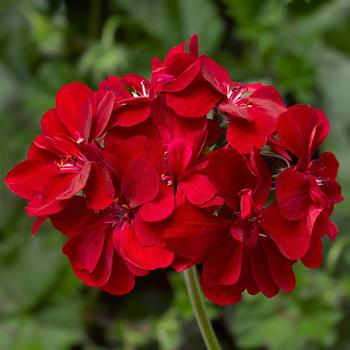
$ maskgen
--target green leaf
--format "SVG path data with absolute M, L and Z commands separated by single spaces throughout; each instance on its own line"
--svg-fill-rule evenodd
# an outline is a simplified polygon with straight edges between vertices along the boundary
M 183 41 L 188 40 L 192 34 L 197 33 L 201 40 L 201 50 L 210 53 L 220 45 L 220 41 L 223 33 L 223 25 L 218 13 L 218 10 L 212 1 L 208 0 L 170 0 L 166 1 L 160 0 L 136 0 L 132 1 L 124 0 L 114 0 L 116 5 L 122 7 L 135 22 L 147 33 L 161 42 L 166 47 L 173 46 Z

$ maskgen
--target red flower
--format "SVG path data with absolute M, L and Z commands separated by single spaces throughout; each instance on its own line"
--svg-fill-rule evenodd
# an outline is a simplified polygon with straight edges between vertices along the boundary
M 202 56 L 203 75 L 208 82 L 225 97 L 218 106 L 218 110 L 224 114 L 228 119 L 227 140 L 232 147 L 243 153 L 249 153 L 255 147 L 262 148 L 266 141 L 267 137 L 274 133 L 276 129 L 277 118 L 286 108 L 283 103 L 279 92 L 273 87 L 260 84 L 244 84 L 232 82 L 226 70 L 220 66 L 213 60 L 206 56 Z
M 271 183 L 271 176 L 262 159 L 258 153 L 251 154 L 250 161 L 233 149 L 217 150 L 211 154 L 208 166 L 209 177 L 219 192 L 225 200 L 226 205 L 218 209 L 215 216 L 209 214 L 202 210 L 198 211 L 188 208 L 175 211 L 176 220 L 168 223 L 164 233 L 168 246 L 178 254 L 190 259 L 194 262 L 203 262 L 204 266 L 201 281 L 204 292 L 209 299 L 218 304 L 232 303 L 239 300 L 242 293 L 246 288 L 251 295 L 261 291 L 268 297 L 274 296 L 280 288 L 286 291 L 291 291 L 294 287 L 295 281 L 292 268 L 293 260 L 299 259 L 304 252 L 299 251 L 299 244 L 305 239 L 309 241 L 310 233 L 308 227 L 302 222 L 290 222 L 285 219 L 272 207 L 268 209 L 263 208 L 270 191 Z M 284 247 L 284 237 L 288 237 L 289 249 L 281 252 L 278 244 Z M 281 238 L 274 234 L 278 229 L 281 233 Z
M 55 109 L 51 110 L 44 115 L 42 121 L 42 135 L 36 137 L 28 154 L 28 159 L 14 167 L 7 176 L 5 181 L 9 188 L 17 194 L 30 202 L 27 208 L 28 213 L 33 216 L 48 215 L 61 210 L 66 200 L 83 190 L 89 208 L 98 210 L 104 208 L 113 201 L 113 188 L 110 176 L 101 159 L 101 149 L 98 143 L 99 137 L 103 134 L 112 110 L 113 102 L 111 93 L 95 94 L 82 83 L 72 83 L 62 88 L 57 95 L 57 105 Z
M 170 50 L 162 63 L 157 59 L 152 60 L 152 78 L 151 83 L 153 87 L 153 94 L 165 93 L 166 104 L 174 110 L 177 115 L 190 118 L 202 117 L 208 113 L 223 96 L 213 88 L 203 76 L 201 72 L 202 66 L 202 61 L 198 54 L 198 38 L 194 35 L 190 41 L 188 54 L 186 51 L 186 42 Z
M 109 127 L 117 126 L 128 127 L 136 125 L 141 123 L 149 118 L 150 114 L 149 87 L 149 82 L 143 77 L 136 75 L 129 74 L 121 78 L 114 76 L 110 76 L 108 79 L 101 82 L 99 88 L 100 91 L 111 91 L 114 95 L 114 108 L 109 123 Z M 131 90 L 130 93 L 127 88 Z
M 318 157 L 314 157 L 315 153 L 317 149 L 326 137 L 329 131 L 329 123 L 326 117 L 322 112 L 307 106 L 297 105 L 290 108 L 280 116 L 277 129 L 277 133 L 280 145 L 296 157 L 296 161 L 291 161 L 289 168 L 284 170 L 279 174 L 276 186 L 276 195 L 279 205 L 284 216 L 289 219 L 294 220 L 302 218 L 306 216 L 308 212 L 314 208 L 318 208 L 318 214 L 324 211 L 329 215 L 332 213 L 334 204 L 339 203 L 343 198 L 341 195 L 341 187 L 337 184 L 336 179 L 339 165 L 334 155 L 328 152 L 322 154 Z M 323 230 L 328 233 L 330 237 L 334 239 L 335 232 L 333 224 L 326 224 Z
M 202 264 L 201 285 L 206 296 L 215 303 L 222 305 L 237 302 L 245 290 L 252 295 L 260 292 L 271 298 L 281 290 L 288 292 L 296 285 L 292 265 L 299 259 L 309 268 L 322 264 L 322 238 L 326 233 L 333 240 L 339 230 L 330 219 L 334 206 L 342 200 L 341 188 L 336 179 L 339 165 L 334 155 L 328 152 L 318 155 L 317 150 L 329 132 L 329 122 L 322 112 L 306 106 L 297 105 L 286 109 L 277 90 L 271 86 L 233 82 L 226 70 L 209 57 L 198 54 L 198 39 L 193 35 L 188 46 L 184 43 L 170 50 L 163 61 L 153 58 L 151 81 L 132 73 L 122 77 L 112 76 L 101 82 L 97 93 L 80 83 L 67 84 L 57 94 L 55 108 L 43 115 L 40 135 L 35 138 L 28 153 L 28 159 L 15 166 L 6 177 L 6 183 L 11 190 L 28 201 L 27 213 L 38 218 L 33 226 L 33 234 L 49 216 L 53 225 L 68 238 L 62 250 L 68 258 L 76 275 L 87 284 L 116 295 L 126 294 L 133 288 L 136 276 L 143 276 L 154 269 L 172 267 L 179 272 L 195 264 Z M 227 124 L 226 138 L 222 135 Z
M 140 136 L 123 143 L 113 144 L 113 155 L 108 138 L 106 144 L 105 155 L 108 160 L 108 164 L 113 167 L 113 179 L 116 199 L 107 207 L 97 212 L 87 208 L 82 197 L 75 197 L 64 210 L 57 214 L 50 216 L 54 226 L 60 230 L 70 238 L 63 248 L 64 252 L 68 257 L 77 276 L 89 285 L 97 287 L 117 295 L 126 293 L 133 287 L 133 275 L 144 275 L 149 270 L 166 267 L 170 265 L 173 259 L 173 253 L 164 248 L 153 245 L 142 245 L 137 237 L 142 236 L 139 227 L 135 225 L 135 221 L 142 207 L 155 198 L 159 190 L 159 176 L 156 168 L 158 164 L 157 156 L 161 150 L 161 146 Z M 75 215 L 79 219 L 74 221 Z

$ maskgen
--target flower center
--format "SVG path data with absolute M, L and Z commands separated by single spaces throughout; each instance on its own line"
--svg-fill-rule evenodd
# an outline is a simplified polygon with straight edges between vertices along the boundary
M 113 226 L 120 225 L 124 223 L 130 223 L 134 216 L 134 212 L 133 211 L 130 207 L 125 204 L 120 205 L 117 198 L 116 201 L 111 205 L 102 211 L 104 213 L 105 217 L 105 222 L 112 224 Z
M 67 155 L 62 157 L 59 161 L 55 161 L 57 166 L 60 171 L 69 172 L 79 172 L 82 168 L 84 164 L 84 160 L 77 157 L 78 156 Z

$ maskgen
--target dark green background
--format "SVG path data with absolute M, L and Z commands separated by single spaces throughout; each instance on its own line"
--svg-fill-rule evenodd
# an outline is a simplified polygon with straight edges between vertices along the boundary
M 325 110 L 332 122 L 332 131 L 323 149 L 335 152 L 341 163 L 340 179 L 345 196 L 350 197 L 350 114 L 350 0 L 297 0 L 293 1 L 271 0 L 66 0 L 0 0 L 0 113 L 1 179 L 16 162 L 24 159 L 30 142 L 39 131 L 39 122 L 44 111 L 53 106 L 55 93 L 60 86 L 74 80 L 82 81 L 97 89 L 98 81 L 110 74 L 138 73 L 149 75 L 151 58 L 156 55 L 163 57 L 169 48 L 188 38 L 195 32 L 199 34 L 201 51 L 211 55 L 229 69 L 234 81 L 259 81 L 277 86 L 283 93 L 286 103 L 306 103 Z M 132 294 L 117 298 L 86 287 L 72 275 L 68 262 L 60 251 L 64 239 L 47 224 L 34 239 L 30 235 L 31 220 L 25 216 L 24 204 L 1 185 L 0 236 L 0 350 L 91 350 L 106 349 L 195 350 L 204 348 L 193 319 L 181 276 L 169 271 L 158 271 L 139 281 Z M 239 305 L 223 308 L 209 307 L 216 330 L 225 349 L 261 349 L 282 350 L 325 349 L 350 350 L 350 278 L 349 201 L 336 208 L 334 216 L 342 231 L 334 244 L 325 243 L 324 268 L 310 271 L 297 265 L 298 287 L 291 295 L 282 294 L 271 300 L 259 296 L 253 297 L 246 296 Z

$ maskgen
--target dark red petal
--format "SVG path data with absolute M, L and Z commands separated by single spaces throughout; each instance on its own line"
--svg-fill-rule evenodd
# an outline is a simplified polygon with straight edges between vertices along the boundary
M 56 109 L 52 109 L 50 110 L 44 114 L 41 120 L 41 128 L 43 135 L 48 136 L 69 135 L 69 132 L 60 119 L 57 114 Z
M 254 278 L 257 285 L 259 289 L 266 297 L 270 298 L 274 296 L 278 293 L 279 289 L 274 280 L 271 274 L 266 256 L 261 246 L 256 246 L 249 251 L 249 259 Z
M 40 227 L 41 227 L 48 217 L 47 215 L 43 216 L 39 216 L 35 221 L 32 227 L 32 236 L 34 236 Z
M 228 125 L 226 136 L 229 143 L 232 147 L 236 149 L 242 153 L 248 153 L 255 147 L 259 149 L 263 147 L 265 143 L 268 136 L 272 133 L 274 128 L 269 117 L 263 121 L 261 120 L 254 120 L 250 121 L 242 118 L 233 117 Z
M 119 179 L 123 177 L 129 162 L 136 160 L 148 161 L 149 165 L 155 169 L 160 173 L 163 169 L 165 147 L 157 140 L 153 140 L 149 139 L 144 136 L 136 136 L 125 139 L 121 138 L 118 131 L 117 133 L 108 133 L 105 139 L 105 147 L 104 152 L 106 160 L 109 164 L 111 169 L 116 173 Z
M 129 293 L 133 288 L 135 284 L 135 276 L 131 273 L 126 265 L 118 255 L 117 253 L 114 253 L 113 259 L 112 270 L 109 280 L 101 289 L 106 292 L 116 296 L 123 295 Z
M 227 228 L 223 222 L 218 218 L 210 214 L 205 209 L 199 209 L 190 205 L 181 205 L 175 209 L 174 213 L 169 219 L 164 233 L 164 237 L 167 247 L 180 255 L 194 260 L 199 259 L 209 251 L 227 239 Z
M 241 274 L 243 253 L 244 248 L 242 243 L 231 240 L 212 251 L 209 255 L 205 260 L 202 276 L 208 286 L 211 287 L 217 285 L 231 285 L 235 284 L 238 280 Z M 217 258 L 220 256 L 220 259 Z
M 170 75 L 174 75 L 174 79 L 169 82 L 162 85 L 161 90 L 167 92 L 177 92 L 182 91 L 192 83 L 199 73 L 201 65 L 200 60 L 196 57 L 191 55 L 185 54 L 178 54 L 171 59 L 167 64 L 171 65 L 171 70 Z
M 155 246 L 142 246 L 136 236 L 134 228 L 130 225 L 124 225 L 124 226 L 119 239 L 119 247 L 122 255 L 124 259 L 125 259 L 139 268 L 146 270 L 153 270 L 159 268 L 166 268 L 172 263 L 174 254 L 167 249 Z
M 51 184 L 52 180 L 58 173 L 57 166 L 54 164 L 48 164 L 45 160 L 31 159 L 22 162 L 16 165 L 7 175 L 5 179 L 5 182 L 9 189 L 14 192 L 19 196 L 26 199 L 30 199 L 35 197 L 39 193 L 43 190 L 41 189 Z
M 308 267 L 310 268 L 314 268 L 319 267 L 322 265 L 323 253 L 323 248 L 322 244 L 321 237 L 315 234 L 313 234 L 311 239 L 311 243 L 309 249 L 306 254 L 302 259 L 303 264 Z
M 110 127 L 116 126 L 127 127 L 134 126 L 141 123 L 146 120 L 147 120 L 150 115 L 150 109 L 148 99 L 140 98 L 135 98 L 135 103 L 130 103 L 122 105 L 112 114 L 111 118 Z
M 198 36 L 197 34 L 193 34 L 190 39 L 189 48 L 189 52 L 191 55 L 198 56 Z
M 25 208 L 29 216 L 45 216 L 50 215 L 56 213 L 60 211 L 64 208 L 65 204 L 66 201 L 63 201 L 53 200 L 50 202 L 44 204 L 36 199 L 32 200 L 30 200 L 27 207 Z
M 160 221 L 154 222 L 149 222 L 145 221 L 139 211 L 136 214 L 134 219 L 132 223 L 135 230 L 136 235 L 141 245 L 149 246 L 153 246 L 155 245 L 160 246 L 164 246 L 164 242 L 163 233 L 167 226 L 167 220 Z
M 283 102 L 280 94 L 277 89 L 271 86 L 259 86 L 247 99 L 253 104 L 260 109 L 264 110 L 266 114 L 276 119 L 280 114 L 286 110 L 286 107 Z
M 82 270 L 86 270 L 89 274 L 95 269 L 101 255 L 106 235 L 106 226 L 97 222 L 89 227 L 88 227 L 75 235 L 68 240 L 64 245 L 63 250 L 64 254 L 68 257 L 72 265 L 77 269 Z
M 211 85 L 214 88 L 221 93 L 226 96 L 229 92 L 231 83 L 230 77 L 226 69 L 221 66 L 215 61 L 206 55 L 203 55 L 200 57 L 202 65 L 202 69 L 201 71 L 203 76 Z
M 337 176 L 339 167 L 339 163 L 337 159 L 333 153 L 329 152 L 325 152 L 320 155 L 317 162 L 321 165 L 321 171 L 320 171 L 324 178 L 335 179 Z
M 281 143 L 296 156 L 300 159 L 300 166 L 305 167 L 310 160 L 313 154 L 327 136 L 330 129 L 330 126 L 326 116 L 320 111 L 304 105 L 296 105 L 291 107 L 285 112 L 280 115 L 277 127 L 277 133 Z
M 154 222 L 162 220 L 170 216 L 175 208 L 175 203 L 174 190 L 173 186 L 169 186 L 165 184 L 160 184 L 158 193 L 155 199 L 150 202 L 145 204 L 141 207 L 139 211 L 143 219 L 147 222 Z
M 243 289 L 235 285 L 229 286 L 223 286 L 219 285 L 212 287 L 208 286 L 206 281 L 202 277 L 200 281 L 204 293 L 207 298 L 212 302 L 218 305 L 225 305 L 234 304 L 240 301 Z
M 145 160 L 133 160 L 129 162 L 125 171 L 121 185 L 121 196 L 125 203 L 132 208 L 134 208 L 140 205 L 153 200 L 157 196 L 159 189 L 159 176 L 155 169 Z
M 166 94 L 166 101 L 167 105 L 171 107 L 175 112 L 177 114 L 184 117 L 195 118 L 201 117 L 207 114 L 216 104 L 222 97 L 222 95 L 212 88 L 210 84 L 206 82 L 202 81 L 196 81 L 191 84 L 185 89 L 175 94 Z
M 103 96 L 98 103 L 97 108 L 93 117 L 92 124 L 92 132 L 91 139 L 95 139 L 102 135 L 109 121 L 113 108 L 115 99 L 114 95 L 111 91 L 107 91 Z
M 114 95 L 120 98 L 126 99 L 130 97 L 130 93 L 128 91 L 124 86 L 122 78 L 115 76 L 110 76 L 105 80 L 101 81 L 99 85 L 99 90 L 106 91 L 112 91 Z
M 84 189 L 84 193 L 86 198 L 87 207 L 96 210 L 101 210 L 105 208 L 115 200 L 114 193 L 115 192 L 113 184 L 108 171 L 103 165 L 97 162 L 91 162 L 91 168 L 88 180 Z
M 86 142 L 89 140 L 91 131 L 93 114 L 91 102 L 89 99 L 82 103 L 81 108 L 78 112 L 78 115 L 79 125 L 76 133 L 73 134 L 73 138 L 77 139 L 79 143 L 84 140 Z
M 207 175 L 193 173 L 188 175 L 185 179 L 178 184 L 178 191 L 183 191 L 184 194 L 189 202 L 197 206 L 206 206 L 206 203 L 210 201 L 214 198 L 216 194 L 216 190 L 212 183 L 209 180 Z
M 191 160 L 192 156 L 192 151 L 191 146 L 187 143 L 185 139 L 174 139 L 168 146 L 168 160 L 169 170 L 171 175 L 176 178 L 182 176 L 187 168 Z
M 59 193 L 56 197 L 57 199 L 61 200 L 70 198 L 81 191 L 85 186 L 89 177 L 91 168 L 91 162 L 86 162 L 78 173 L 66 174 L 59 175 L 56 179 L 57 183 L 57 187 L 53 189 L 53 193 Z
M 87 208 L 86 205 L 85 198 L 81 196 L 76 196 L 70 199 L 64 209 L 60 212 L 50 216 L 50 220 L 55 228 L 60 231 L 64 234 L 70 237 L 75 235 L 82 230 L 91 225 L 98 219 L 98 215 L 94 211 Z
M 313 224 L 316 218 L 312 218 L 309 223 L 301 221 L 290 221 L 284 218 L 277 207 L 270 207 L 264 210 L 263 215 L 264 219 L 263 224 L 264 229 L 268 235 L 272 238 L 283 255 L 292 260 L 297 260 L 304 256 L 308 250 L 310 245 L 311 232 L 313 227 Z
M 253 188 L 257 180 L 249 168 L 246 158 L 235 150 L 231 149 L 220 149 L 210 154 L 208 166 L 208 177 L 218 191 L 225 199 L 231 207 L 236 207 L 238 203 L 238 195 L 240 191 L 246 188 Z
M 250 161 L 250 166 L 253 172 L 256 176 L 258 178 L 259 182 L 253 194 L 254 201 L 257 206 L 262 207 L 264 206 L 270 194 L 272 185 L 272 178 L 271 173 L 266 163 L 260 153 L 259 149 L 255 149 L 251 154 Z
M 262 239 L 261 241 L 266 254 L 265 254 L 267 258 L 271 274 L 274 280 L 280 288 L 286 292 L 290 292 L 294 289 L 295 285 L 295 278 L 292 266 L 292 262 L 281 255 L 281 254 L 275 245 L 268 239 Z
M 92 90 L 85 85 L 79 82 L 73 82 L 62 87 L 58 92 L 56 96 L 56 110 L 59 116 L 63 123 L 70 132 L 72 136 L 76 136 L 76 133 L 83 128 L 82 124 L 84 121 L 81 114 L 81 109 L 85 101 L 91 97 L 93 93 Z
M 102 251 L 98 262 L 94 270 L 90 273 L 85 269 L 79 269 L 72 263 L 72 268 L 77 277 L 83 281 L 89 286 L 96 287 L 100 287 L 100 288 L 106 284 L 110 278 L 112 272 L 112 268 L 113 256 L 117 254 L 114 253 L 114 248 L 111 234 L 106 232 L 106 237 Z
M 291 220 L 295 220 L 303 218 L 311 204 L 310 191 L 310 182 L 308 176 L 302 173 L 292 170 L 288 169 L 281 172 L 278 178 L 276 185 L 276 195 L 281 211 L 286 218 Z

